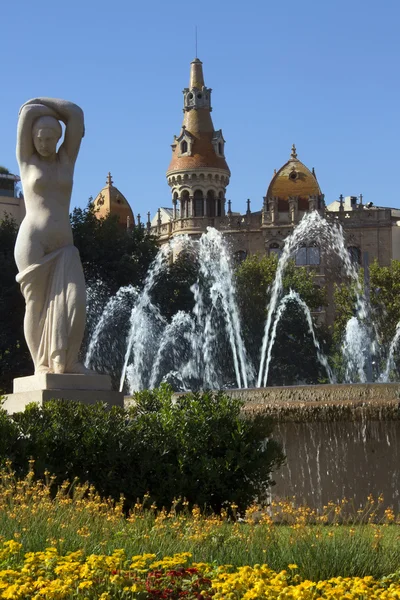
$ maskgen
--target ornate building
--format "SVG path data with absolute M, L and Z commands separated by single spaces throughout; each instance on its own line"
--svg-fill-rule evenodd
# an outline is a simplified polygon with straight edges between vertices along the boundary
M 151 221 L 148 213 L 147 230 L 158 237 L 160 244 L 166 243 L 171 237 L 182 234 L 199 236 L 210 226 L 223 231 L 229 240 L 236 260 L 241 260 L 250 254 L 262 255 L 281 252 L 286 238 L 308 211 L 319 211 L 325 218 L 338 220 L 344 228 L 348 249 L 352 259 L 360 264 L 367 257 L 370 263 L 376 258 L 381 265 L 388 265 L 392 259 L 400 259 L 400 209 L 375 207 L 372 202 L 364 205 L 362 197 L 349 196 L 326 204 L 314 170 L 306 167 L 298 158 L 296 148 L 293 144 L 289 159 L 273 176 L 263 199 L 260 193 L 260 210 L 252 211 L 249 199 L 245 214 L 233 212 L 230 201 L 226 201 L 226 189 L 229 183 L 230 172 L 225 155 L 225 140 L 221 130 L 215 130 L 211 116 L 211 89 L 205 86 L 202 64 L 197 57 L 190 65 L 190 87 L 183 89 L 183 122 L 179 135 L 174 137 L 172 145 L 172 158 L 166 174 L 171 193 L 172 202 L 169 207 L 160 207 Z M 133 213 L 125 197 L 113 186 L 110 173 L 106 187 L 99 193 L 94 202 L 100 217 L 109 212 L 118 215 L 121 223 L 125 227 L 134 225 Z M 300 249 L 295 258 L 297 265 L 309 265 L 315 272 L 321 284 L 326 282 L 326 272 L 316 240 L 314 245 Z M 137 225 L 142 225 L 138 214 Z
M 248 199 L 246 214 L 233 213 L 230 201 L 226 202 L 226 188 L 229 183 L 230 171 L 225 158 L 225 141 L 221 130 L 215 130 L 211 118 L 211 89 L 205 86 L 201 61 L 197 57 L 191 64 L 189 88 L 184 88 L 184 118 L 179 136 L 174 138 L 172 146 L 172 159 L 167 171 L 167 179 L 172 195 L 172 208 L 162 207 L 147 226 L 153 234 L 157 235 L 161 244 L 178 234 L 199 235 L 211 226 L 223 231 L 230 240 L 232 249 L 238 261 L 250 254 L 281 253 L 285 239 L 299 222 L 306 212 L 316 210 L 326 217 L 339 220 L 345 231 L 349 251 L 353 259 L 360 263 L 367 252 L 369 262 L 376 258 L 381 265 L 388 265 L 393 258 L 400 259 L 400 210 L 374 206 L 371 202 L 364 206 L 362 197 L 351 196 L 334 201 L 327 206 L 314 170 L 309 170 L 298 158 L 294 144 L 289 159 L 273 176 L 261 205 L 261 210 L 252 213 Z M 296 264 L 301 265 L 312 265 L 321 279 L 325 273 L 317 246 L 301 249 L 296 256 Z
M 18 223 L 16 224 L 20 224 L 25 215 L 25 206 L 22 193 L 18 189 L 19 177 L 8 172 L 8 170 L 0 166 L 0 220 L 4 218 L 4 216 L 8 215 Z
M 133 213 L 129 203 L 122 193 L 113 184 L 113 180 L 109 171 L 106 181 L 106 185 L 98 194 L 93 202 L 98 218 L 102 218 L 109 214 L 116 215 L 122 226 L 129 228 L 134 226 L 135 222 Z

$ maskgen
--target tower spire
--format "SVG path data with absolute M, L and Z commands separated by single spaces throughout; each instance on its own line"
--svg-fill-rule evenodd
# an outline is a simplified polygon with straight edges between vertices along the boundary
M 179 202 L 179 219 L 198 217 L 223 217 L 225 213 L 225 194 L 226 188 L 229 183 L 230 172 L 225 157 L 225 141 L 221 130 L 215 130 L 211 116 L 211 89 L 205 86 L 203 72 L 202 63 L 197 57 L 190 63 L 190 82 L 189 87 L 183 89 L 183 121 L 180 134 L 174 137 L 172 148 L 172 158 L 167 173 L 168 182 L 172 191 L 172 201 L 174 208 L 174 220 L 176 220 L 177 205 Z M 207 181 L 207 185 L 203 187 L 198 185 L 198 177 Z
M 196 88 L 200 90 L 204 87 L 204 79 L 202 65 L 203 64 L 197 57 L 191 62 L 190 79 L 189 88 Z M 197 47 L 197 41 L 196 44 Z
M 291 159 L 297 159 L 297 155 L 296 148 L 295 144 L 292 145 L 291 154 Z

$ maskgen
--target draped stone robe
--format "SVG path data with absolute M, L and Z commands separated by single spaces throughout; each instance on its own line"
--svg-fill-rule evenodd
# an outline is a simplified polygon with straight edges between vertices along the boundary
M 72 373 L 78 361 L 78 355 L 84 331 L 86 315 L 86 293 L 84 276 L 79 253 L 76 247 L 71 244 L 60 248 L 44 256 L 40 263 L 31 265 L 17 275 L 26 304 L 30 309 L 29 318 L 34 320 L 37 325 L 37 349 L 33 358 L 36 373 L 41 372 Z

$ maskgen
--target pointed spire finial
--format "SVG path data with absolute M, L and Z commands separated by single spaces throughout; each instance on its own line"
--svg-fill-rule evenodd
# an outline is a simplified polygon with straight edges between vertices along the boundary
M 191 63 L 189 89 L 196 88 L 201 90 L 205 86 L 202 66 L 202 62 L 196 57 Z
M 109 187 L 110 186 L 113 184 L 112 175 L 111 177 L 111 172 L 108 172 L 106 183 Z
M 291 159 L 297 159 L 297 155 L 296 148 L 295 144 L 292 145 L 291 154 Z

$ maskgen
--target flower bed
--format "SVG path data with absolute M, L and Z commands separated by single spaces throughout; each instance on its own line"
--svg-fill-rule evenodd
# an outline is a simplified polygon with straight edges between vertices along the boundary
M 81 550 L 60 555 L 55 547 L 50 547 L 42 552 L 23 552 L 22 544 L 12 539 L 2 544 L 0 551 L 0 598 L 28 600 L 84 598 L 106 600 L 115 598 L 132 599 L 179 599 L 225 600 L 269 598 L 313 600 L 332 599 L 391 599 L 400 598 L 400 573 L 376 580 L 372 577 L 338 577 L 316 582 L 302 578 L 297 573 L 297 565 L 291 563 L 286 570 L 276 572 L 265 565 L 245 566 L 237 568 L 230 565 L 220 566 L 212 564 L 192 562 L 190 553 L 180 553 L 157 561 L 155 554 L 143 554 L 128 558 L 123 550 L 115 550 L 111 555 L 97 554 L 86 555 Z

